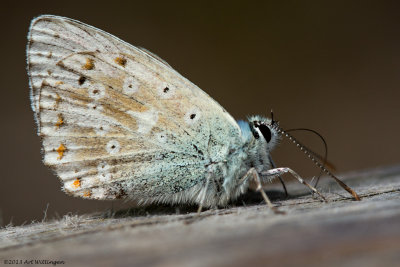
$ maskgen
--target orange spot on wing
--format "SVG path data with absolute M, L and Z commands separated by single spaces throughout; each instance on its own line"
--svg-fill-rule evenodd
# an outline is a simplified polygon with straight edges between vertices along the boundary
M 122 66 L 125 66 L 127 62 L 127 60 L 125 58 L 121 57 L 116 57 L 114 60 L 116 63 Z
M 56 151 L 57 151 L 59 155 L 57 159 L 60 160 L 61 160 L 63 156 L 65 151 L 66 151 L 66 147 L 62 144 L 60 144 L 60 145 Z
M 64 124 L 64 120 L 63 119 L 62 114 L 58 114 L 58 120 L 55 124 L 56 127 L 59 128 L 60 128 L 60 126 Z
M 86 58 L 86 62 L 82 67 L 83 69 L 88 70 L 92 70 L 94 67 L 94 60 L 90 58 Z
M 88 190 L 83 193 L 83 197 L 90 197 L 92 194 L 90 190 Z
M 81 187 L 81 182 L 79 178 L 78 178 L 75 180 L 74 181 L 72 184 L 72 188 L 73 186 L 76 190 L 77 189 Z
M 61 81 L 57 81 L 56 83 L 55 81 L 55 85 L 58 85 L 56 86 L 61 85 L 65 83 Z
M 60 98 L 59 94 L 56 93 L 56 96 L 54 108 L 57 108 L 59 104 L 61 101 L 61 96 Z

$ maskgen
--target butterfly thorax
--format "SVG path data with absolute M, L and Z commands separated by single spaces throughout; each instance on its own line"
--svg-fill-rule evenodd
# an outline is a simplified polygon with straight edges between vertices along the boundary
M 225 157 L 227 161 L 213 164 L 208 167 L 208 172 L 214 173 L 213 183 L 219 183 L 218 177 L 223 177 L 223 182 L 222 187 L 217 190 L 213 189 L 217 194 L 214 201 L 220 206 L 226 205 L 230 201 L 235 199 L 240 195 L 247 191 L 251 177 L 246 177 L 248 170 L 254 167 L 258 173 L 270 169 L 271 165 L 270 158 L 270 153 L 277 143 L 279 138 L 277 131 L 272 126 L 273 122 L 269 119 L 258 116 L 248 117 L 248 121 L 238 121 L 242 136 L 242 143 L 240 147 L 233 150 Z M 213 199 L 211 191 L 210 200 Z

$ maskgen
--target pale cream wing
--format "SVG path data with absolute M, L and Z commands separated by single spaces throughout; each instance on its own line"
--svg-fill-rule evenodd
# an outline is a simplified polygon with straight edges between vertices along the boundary
M 105 32 L 77 21 L 66 18 L 46 15 L 32 20 L 27 51 L 32 105 L 38 125 L 38 133 L 43 139 L 44 162 L 53 168 L 64 184 L 64 190 L 72 195 L 98 199 L 110 199 L 128 196 L 143 201 L 177 193 L 190 188 L 204 180 L 205 166 L 210 162 L 222 161 L 232 148 L 238 147 L 241 142 L 240 130 L 235 120 L 216 102 L 200 89 L 150 53 L 132 46 Z

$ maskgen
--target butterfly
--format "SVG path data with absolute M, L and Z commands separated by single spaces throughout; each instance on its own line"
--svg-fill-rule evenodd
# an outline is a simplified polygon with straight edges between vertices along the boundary
M 231 115 L 206 93 L 178 73 L 164 61 L 149 51 L 131 45 L 106 32 L 72 19 L 50 15 L 42 15 L 32 20 L 28 36 L 27 59 L 31 101 L 39 135 L 42 139 L 44 163 L 54 171 L 61 180 L 63 191 L 70 195 L 91 199 L 123 199 L 134 200 L 143 205 L 151 203 L 184 203 L 198 204 L 198 208 L 224 206 L 252 188 L 259 190 L 269 206 L 273 207 L 262 188 L 262 184 L 284 173 L 288 172 L 315 193 L 321 194 L 290 168 L 273 168 L 270 153 L 282 136 L 287 135 L 273 119 L 260 116 L 250 116 L 247 121 L 236 121 Z M 344 188 L 357 198 L 357 194 L 351 189 Z

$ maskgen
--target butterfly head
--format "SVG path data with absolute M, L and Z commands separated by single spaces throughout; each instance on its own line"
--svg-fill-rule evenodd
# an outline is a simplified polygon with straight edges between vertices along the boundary
M 263 146 L 269 151 L 273 149 L 278 143 L 280 138 L 278 122 L 271 119 L 260 116 L 252 116 L 248 118 L 249 126 L 253 137 L 256 143 L 259 143 L 259 145 Z
M 278 122 L 268 118 L 260 116 L 251 116 L 247 118 L 247 121 L 238 121 L 238 124 L 241 130 L 245 152 L 248 157 L 248 165 L 254 167 L 259 171 L 269 168 L 272 163 L 270 157 L 270 153 L 279 142 L 281 134 L 279 130 Z

